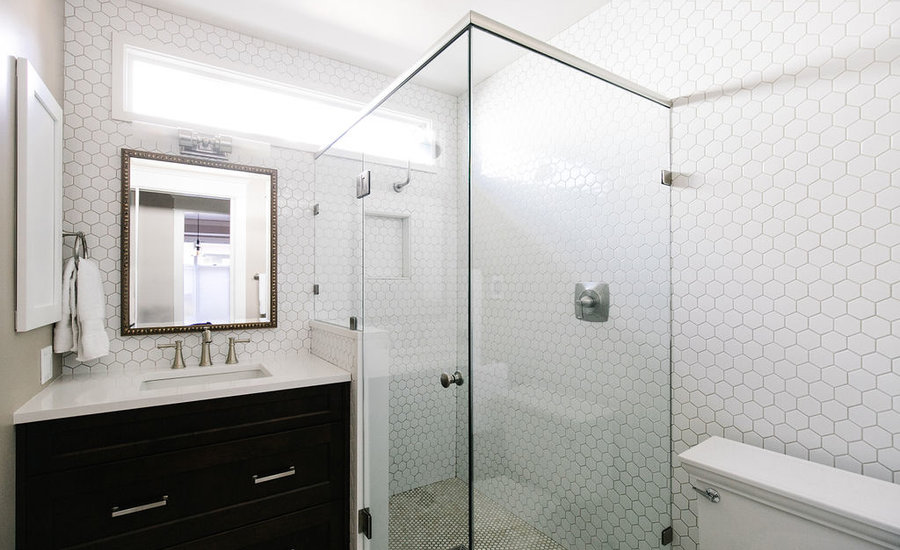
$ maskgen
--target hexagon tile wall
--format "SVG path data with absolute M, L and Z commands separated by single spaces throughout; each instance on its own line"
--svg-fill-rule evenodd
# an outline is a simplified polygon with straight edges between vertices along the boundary
M 900 3 L 887 0 L 737 1 L 715 2 L 630 0 L 611 2 L 558 37 L 555 44 L 617 73 L 677 99 L 673 114 L 673 170 L 679 174 L 673 187 L 673 453 L 679 453 L 709 435 L 719 435 L 900 484 L 900 202 L 898 183 L 900 116 Z M 673 525 L 681 547 L 694 548 L 699 537 L 687 475 L 675 461 Z

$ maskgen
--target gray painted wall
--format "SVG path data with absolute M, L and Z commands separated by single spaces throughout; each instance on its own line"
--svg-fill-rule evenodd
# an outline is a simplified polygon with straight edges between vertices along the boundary
M 26 57 L 31 61 L 57 100 L 62 104 L 63 92 L 63 2 L 59 0 L 1 0 L 0 5 L 0 50 L 2 54 L 2 69 L 0 73 L 0 381 L 0 499 L 0 548 L 13 548 L 15 536 L 15 451 L 12 415 L 15 410 L 40 390 L 40 349 L 51 343 L 51 327 L 45 327 L 22 334 L 15 333 L 15 88 L 15 57 Z

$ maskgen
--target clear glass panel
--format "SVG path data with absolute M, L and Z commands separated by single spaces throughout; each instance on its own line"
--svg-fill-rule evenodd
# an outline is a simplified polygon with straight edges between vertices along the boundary
M 473 31 L 472 101 L 471 248 L 473 393 L 474 549 L 557 550 L 658 548 L 661 530 L 670 524 L 669 349 L 669 188 L 660 184 L 660 170 L 668 168 L 669 110 L 576 70 L 482 32 Z M 606 323 L 576 319 L 575 290 L 578 282 L 608 283 L 611 303 Z
M 361 159 L 335 155 L 329 152 L 319 157 L 315 164 L 315 196 L 318 212 L 315 216 L 315 277 L 319 292 L 314 297 L 315 316 L 317 320 L 330 322 L 347 327 L 351 317 L 362 318 L 362 229 L 361 222 L 362 204 L 356 197 L 356 178 L 362 170 L 364 165 Z
M 316 186 L 320 212 L 316 219 L 316 279 L 321 288 L 316 300 L 316 317 L 346 325 L 347 316 L 356 315 L 364 332 L 363 383 L 369 437 L 365 452 L 371 482 L 365 499 L 380 527 L 368 548 L 389 550 L 446 550 L 469 545 L 468 403 L 469 399 L 467 276 L 468 140 L 465 93 L 468 88 L 468 38 L 465 34 L 317 160 Z M 415 134 L 395 132 L 379 123 L 397 115 L 413 115 L 428 121 Z M 386 368 L 382 370 L 366 347 L 376 341 L 389 345 Z M 371 174 L 371 192 L 361 200 L 356 199 L 356 179 L 361 172 Z M 403 159 L 385 158 L 385 140 L 406 145 Z M 449 380 L 458 370 L 461 386 Z M 448 375 L 449 388 L 442 385 L 442 374 Z

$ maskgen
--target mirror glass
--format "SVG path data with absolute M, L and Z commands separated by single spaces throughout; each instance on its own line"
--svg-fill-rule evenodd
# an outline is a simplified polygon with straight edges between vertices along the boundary
M 276 170 L 239 165 L 205 159 L 123 150 L 123 214 L 127 212 L 127 230 L 123 231 L 123 274 L 127 272 L 127 281 L 123 279 L 123 334 L 139 334 L 196 330 L 200 325 L 212 328 L 258 328 L 275 326 L 275 212 Z

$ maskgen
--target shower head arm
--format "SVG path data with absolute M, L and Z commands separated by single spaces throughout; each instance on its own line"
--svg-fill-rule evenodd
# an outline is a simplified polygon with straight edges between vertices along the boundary
M 401 182 L 397 182 L 392 185 L 393 190 L 398 193 L 402 191 L 404 187 L 410 183 L 410 162 L 408 159 L 407 163 L 407 167 L 406 176 L 405 180 Z

